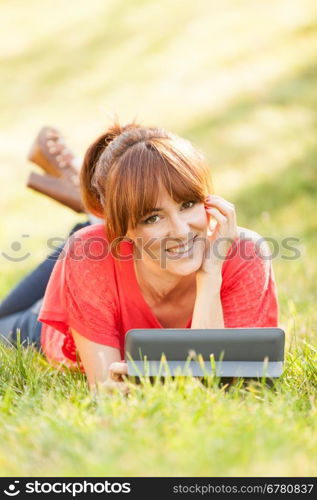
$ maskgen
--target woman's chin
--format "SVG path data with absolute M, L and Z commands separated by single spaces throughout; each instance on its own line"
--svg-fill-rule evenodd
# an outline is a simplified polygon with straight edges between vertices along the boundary
M 178 260 L 168 261 L 166 266 L 166 270 L 171 273 L 182 276 L 188 275 L 198 271 L 201 266 L 202 262 L 202 258 L 179 258 Z

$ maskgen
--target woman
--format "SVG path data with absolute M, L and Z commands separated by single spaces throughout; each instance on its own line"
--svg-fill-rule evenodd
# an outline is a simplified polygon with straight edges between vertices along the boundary
M 124 339 L 126 331 L 132 328 L 205 328 L 277 326 L 278 320 L 277 292 L 272 265 L 267 256 L 268 249 L 262 242 L 259 248 L 260 235 L 237 225 L 234 205 L 218 196 L 212 195 L 209 171 L 201 156 L 188 142 L 159 128 L 147 128 L 132 124 L 122 128 L 116 124 L 91 145 L 86 154 L 81 172 L 81 186 L 83 199 L 87 210 L 104 219 L 104 223 L 82 228 L 70 237 L 54 266 L 45 294 L 38 319 L 43 325 L 41 332 L 41 346 L 48 359 L 55 364 L 61 363 L 80 368 L 87 376 L 90 389 L 94 390 L 99 384 L 111 386 L 113 379 L 123 386 L 122 377 L 127 372 L 124 357 Z M 217 224 L 212 227 L 211 217 Z
M 81 172 L 81 186 L 84 203 L 88 210 L 105 219 L 105 223 L 83 228 L 72 235 L 55 265 L 47 287 L 39 318 L 44 325 L 41 336 L 43 349 L 49 360 L 75 364 L 78 352 L 81 370 L 86 373 L 90 389 L 112 378 L 119 380 L 127 372 L 124 357 L 124 339 L 126 331 L 132 328 L 204 328 L 278 326 L 278 309 L 276 287 L 271 262 L 260 255 L 257 245 L 261 235 L 237 226 L 234 205 L 218 196 L 212 196 L 209 172 L 200 154 L 186 141 L 161 129 L 140 127 L 135 125 L 122 129 L 116 124 L 91 145 L 86 154 Z M 212 231 L 210 225 L 211 216 L 217 222 Z M 266 256 L 267 249 L 262 242 L 260 249 Z

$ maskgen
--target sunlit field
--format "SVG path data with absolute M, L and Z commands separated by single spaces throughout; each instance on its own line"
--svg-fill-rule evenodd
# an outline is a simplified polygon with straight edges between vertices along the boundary
M 270 239 L 280 307 L 280 327 L 286 331 L 286 361 L 284 375 L 270 389 L 259 381 L 244 385 L 241 380 L 226 388 L 214 379 L 207 386 L 194 379 L 177 379 L 152 385 L 147 381 L 135 387 L 127 398 L 119 394 L 90 396 L 84 375 L 57 371 L 32 349 L 0 349 L 0 475 L 9 476 L 315 476 L 317 471 L 317 369 L 317 313 L 316 304 L 317 258 L 317 3 L 309 0 L 225 0 L 220 3 L 207 0 L 144 1 L 138 0 L 45 1 L 0 1 L 2 23 L 0 48 L 2 80 L 0 96 L 1 158 L 0 164 L 1 252 L 0 299 L 48 254 L 47 240 L 52 237 L 65 238 L 74 224 L 87 219 L 24 186 L 30 170 L 41 172 L 26 159 L 31 143 L 41 126 L 51 124 L 62 129 L 72 149 L 80 156 L 116 113 L 123 122 L 136 118 L 146 125 L 161 125 L 191 140 L 204 153 L 210 165 L 215 192 L 235 204 L 239 226 L 249 228 Z M 28 254 L 27 259 L 12 260 Z

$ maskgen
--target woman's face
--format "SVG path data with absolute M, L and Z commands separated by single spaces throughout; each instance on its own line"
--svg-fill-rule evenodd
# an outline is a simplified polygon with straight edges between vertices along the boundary
M 178 203 L 171 198 L 165 188 L 162 186 L 155 210 L 142 217 L 138 223 L 137 227 L 128 231 L 127 236 L 134 241 L 134 258 L 140 261 L 156 274 L 165 273 L 182 276 L 198 271 L 202 263 L 209 220 L 209 215 L 207 215 L 203 203 L 190 201 Z

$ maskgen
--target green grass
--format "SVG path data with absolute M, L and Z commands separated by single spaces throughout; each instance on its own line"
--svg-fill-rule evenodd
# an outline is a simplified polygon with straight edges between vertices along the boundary
M 53 370 L 33 348 L 6 349 L 5 360 L 1 367 L 1 404 L 0 419 L 4 442 L 0 454 L 1 470 L 8 475 L 106 476 L 182 476 L 214 476 L 233 475 L 237 476 L 314 475 L 317 431 L 317 410 L 314 392 L 317 388 L 316 365 L 316 351 L 307 341 L 289 350 L 284 375 L 270 388 L 262 381 L 245 383 L 240 379 L 227 387 L 211 377 L 204 381 L 179 377 L 162 382 L 150 383 L 149 379 L 143 378 L 140 385 L 133 385 L 128 397 L 119 394 L 90 396 L 82 374 Z
M 286 373 L 270 388 L 256 381 L 245 385 L 240 382 L 225 388 L 210 379 L 209 387 L 196 380 L 171 379 L 165 384 L 135 386 L 128 398 L 118 395 L 93 397 L 89 393 L 84 375 L 68 371 L 58 372 L 31 348 L 19 350 L 1 346 L 0 377 L 0 475 L 24 476 L 151 476 L 241 476 L 316 476 L 317 402 L 316 338 L 317 227 L 316 210 L 317 188 L 317 27 L 316 6 L 309 0 L 225 0 L 221 4 L 203 0 L 151 1 L 97 0 L 76 2 L 76 9 L 60 0 L 53 3 L 31 0 L 27 3 L 0 1 L 3 42 L 0 47 L 1 68 L 6 78 L 0 92 L 0 131 L 2 138 L 0 156 L 1 210 L 0 229 L 1 251 L 16 257 L 29 252 L 31 257 L 16 264 L 1 256 L 0 299 L 48 253 L 47 240 L 52 236 L 65 238 L 73 224 L 85 218 L 24 187 L 31 165 L 25 160 L 31 141 L 41 126 L 50 122 L 64 130 L 71 146 L 81 155 L 107 122 L 107 115 L 115 110 L 124 121 L 137 116 L 144 124 L 160 124 L 188 138 L 204 152 L 211 167 L 216 193 L 235 203 L 239 225 L 276 239 L 281 251 L 273 261 L 280 304 L 280 325 L 286 332 Z M 284 258 L 293 253 L 284 251 L 283 241 L 292 236 L 300 256 L 294 260 Z M 23 244 L 19 254 L 11 248 L 14 240 Z

